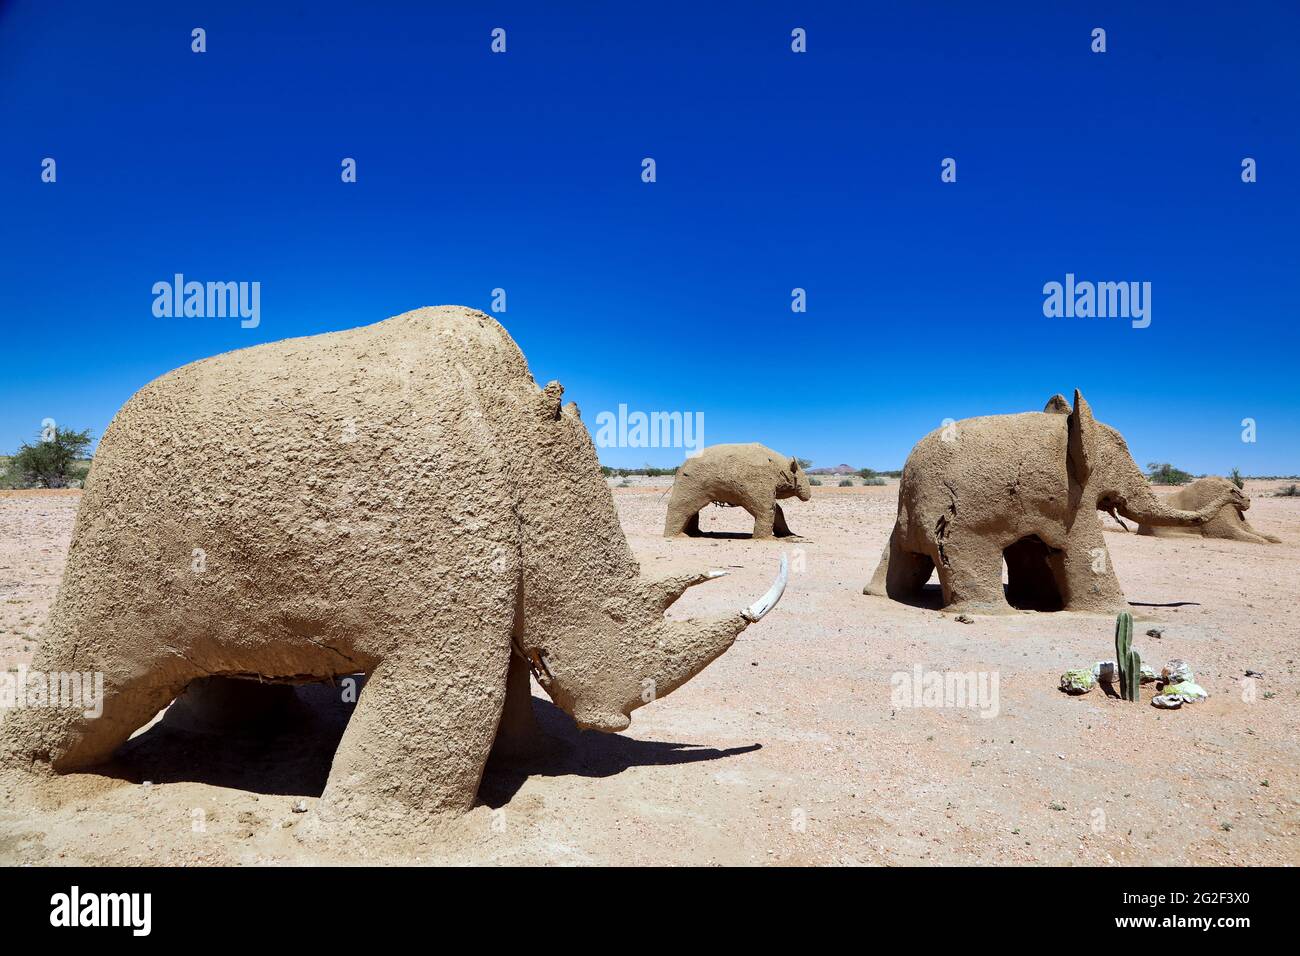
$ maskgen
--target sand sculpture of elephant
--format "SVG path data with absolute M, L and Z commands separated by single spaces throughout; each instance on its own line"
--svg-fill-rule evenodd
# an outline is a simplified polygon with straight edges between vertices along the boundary
M 297 685 L 362 672 L 369 678 L 337 750 L 320 805 L 321 816 L 385 826 L 471 807 L 493 741 L 532 730 L 529 674 L 582 728 L 621 731 L 634 708 L 671 692 L 716 658 L 781 597 L 786 571 L 755 605 L 712 620 L 669 620 L 663 613 L 685 590 L 719 572 L 644 579 L 624 537 L 589 434 L 557 382 L 538 389 L 519 348 L 494 319 L 463 307 L 417 309 L 367 327 L 261 345 L 190 364 L 145 385 L 119 412 L 102 439 L 77 517 L 65 574 L 34 669 L 104 673 L 105 699 L 101 718 L 69 708 L 14 710 L 0 727 L 0 753 L 27 769 L 68 772 L 99 763 L 196 679 L 217 676 Z
M 1264 544 L 1281 542 L 1279 538 L 1257 530 L 1246 521 L 1244 513 L 1250 506 L 1250 498 L 1244 495 L 1221 508 L 1211 519 L 1200 525 L 1185 529 L 1175 526 L 1156 526 L 1141 524 L 1138 528 L 1138 534 L 1164 537 L 1191 534 L 1198 534 L 1207 538 L 1216 538 Z M 1208 476 L 1199 479 L 1173 493 L 1166 499 L 1172 507 L 1188 510 L 1198 510 L 1221 496 L 1225 490 L 1236 485 L 1227 479 L 1219 476 Z
M 1076 389 L 1072 408 L 1062 396 L 1053 396 L 1044 411 L 966 419 L 934 431 L 916 445 L 906 462 L 900 483 L 897 518 L 878 567 L 864 592 L 906 601 L 915 599 L 933 572 L 937 569 L 945 607 L 986 612 L 1008 611 L 1011 607 L 1041 610 L 1117 611 L 1128 607 L 1104 542 L 1098 511 L 1115 511 L 1137 522 L 1155 526 L 1197 526 L 1211 519 L 1224 505 L 1242 500 L 1237 488 L 1223 489 L 1197 510 L 1183 510 L 1165 503 L 1153 492 L 1118 431 L 1095 420 L 1085 398 Z M 1005 591 L 1001 580 L 1004 559 L 1009 579 Z
M 794 497 L 807 502 L 812 495 L 809 478 L 797 460 L 756 443 L 710 445 L 677 470 L 671 492 L 664 532 L 665 537 L 700 534 L 699 511 L 711 503 L 742 507 L 754 518 L 753 537 L 757 539 L 792 535 L 778 500 Z

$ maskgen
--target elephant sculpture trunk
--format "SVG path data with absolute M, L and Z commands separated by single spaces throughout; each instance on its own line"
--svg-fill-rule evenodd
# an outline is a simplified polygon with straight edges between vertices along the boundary
M 1204 524 L 1212 518 L 1226 505 L 1234 501 L 1234 495 L 1226 489 L 1208 504 L 1199 510 L 1187 510 L 1175 508 L 1160 499 L 1149 486 L 1144 485 L 1129 496 L 1117 502 L 1116 508 L 1121 515 L 1140 524 L 1150 526 L 1192 526 Z
M 1221 476 L 1205 476 L 1181 488 L 1166 498 L 1169 507 L 1185 509 L 1199 514 L 1207 512 L 1213 513 L 1209 520 L 1191 525 L 1165 525 L 1144 521 L 1139 524 L 1138 533 L 1142 535 L 1168 537 L 1186 534 L 1257 544 L 1280 543 L 1280 538 L 1255 528 L 1246 520 L 1245 513 L 1250 507 L 1250 500 L 1235 483 Z M 1216 502 L 1223 502 L 1215 513 Z

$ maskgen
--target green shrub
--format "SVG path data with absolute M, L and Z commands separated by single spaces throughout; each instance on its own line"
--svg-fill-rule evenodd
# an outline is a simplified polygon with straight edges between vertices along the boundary
M 609 466 L 600 465 L 602 475 L 607 478 L 614 477 L 642 476 L 651 477 L 674 476 L 678 467 L 668 468 L 657 468 L 647 464 L 641 468 L 617 468 Z
M 846 478 L 838 481 L 838 487 L 852 487 L 854 483 L 851 479 Z
M 1153 484 L 1170 485 L 1182 485 L 1192 481 L 1193 475 L 1168 463 L 1153 462 L 1148 464 L 1148 478 Z
M 864 478 L 863 484 L 867 486 L 885 486 L 888 482 L 884 477 L 878 476 L 873 476 Z
M 795 458 L 800 468 L 806 471 L 812 464 L 812 460 L 801 458 Z
M 1273 494 L 1278 497 L 1300 497 L 1300 486 L 1293 484 L 1280 489 Z
M 859 476 L 864 479 L 876 478 L 879 473 L 868 467 L 864 467 L 857 472 Z
M 810 486 L 821 486 L 823 483 L 819 478 L 815 477 L 810 477 Z
M 89 466 L 80 467 L 86 450 L 92 441 L 90 430 L 77 431 L 56 428 L 48 441 L 43 437 L 34 444 L 23 444 L 9 461 L 5 474 L 5 484 L 11 487 L 30 487 L 63 488 L 73 479 L 84 478 Z
M 1239 470 L 1240 469 L 1234 467 L 1231 471 L 1230 475 L 1230 479 L 1235 486 L 1239 489 L 1244 489 L 1244 482 Z

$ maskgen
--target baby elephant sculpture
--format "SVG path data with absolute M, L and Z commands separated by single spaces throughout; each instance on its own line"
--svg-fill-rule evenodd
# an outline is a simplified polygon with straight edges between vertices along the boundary
M 719 444 L 706 448 L 697 456 L 686 461 L 677 471 L 670 496 L 664 535 L 670 537 L 682 534 L 700 536 L 699 511 L 710 503 L 743 507 L 754 519 L 753 538 L 758 539 L 792 535 L 777 500 L 796 496 L 804 502 L 811 498 L 810 481 L 797 459 L 784 456 L 760 444 Z
M 945 607 L 990 612 L 1008 611 L 1010 606 L 1039 610 L 1117 611 L 1128 607 L 1104 542 L 1098 510 L 1115 511 L 1135 521 L 1154 526 L 1197 526 L 1209 520 L 1226 504 L 1243 500 L 1237 488 L 1223 489 L 1196 511 L 1173 508 L 1155 495 L 1117 430 L 1095 421 L 1087 403 L 1076 389 L 1073 408 L 1059 394 L 1040 412 L 971 418 L 944 427 L 923 438 L 910 454 L 901 477 L 897 518 L 880 563 L 864 593 L 914 600 L 936 568 Z M 1009 577 L 1005 592 L 1001 580 L 1004 559 Z
M 358 672 L 370 675 L 335 755 L 320 806 L 322 819 L 363 818 L 367 827 L 403 828 L 429 812 L 468 810 L 494 740 L 514 745 L 533 730 L 529 675 L 582 727 L 615 732 L 628 726 L 630 711 L 673 691 L 716 658 L 777 602 L 786 582 L 785 564 L 770 591 L 752 607 L 712 620 L 668 620 L 663 614 L 684 591 L 719 572 L 644 580 L 624 537 L 589 434 L 557 382 L 539 390 L 517 345 L 492 318 L 461 307 L 422 308 L 364 328 L 255 346 L 185 366 L 145 386 L 122 408 L 102 439 L 77 517 L 65 574 L 34 669 L 104 673 L 103 716 L 92 720 L 76 708 L 14 710 L 0 728 L 0 753 L 21 767 L 69 772 L 97 764 L 198 678 L 217 677 L 300 685 Z
M 1223 506 L 1212 518 L 1203 524 L 1189 529 L 1141 524 L 1138 529 L 1139 534 L 1165 537 L 1199 533 L 1202 537 L 1227 539 L 1255 543 L 1280 543 L 1280 538 L 1256 530 L 1246 521 L 1244 513 L 1250 506 L 1250 498 L 1242 495 L 1240 499 Z M 1236 487 L 1228 479 L 1216 476 L 1208 476 L 1199 479 L 1171 494 L 1166 500 L 1175 508 L 1197 510 L 1209 502 L 1215 500 L 1227 489 Z

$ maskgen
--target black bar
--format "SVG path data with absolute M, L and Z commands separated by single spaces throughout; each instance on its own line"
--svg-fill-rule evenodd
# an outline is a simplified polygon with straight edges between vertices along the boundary
M 581 920 L 585 928 L 610 919 L 625 932 L 660 935 L 669 921 L 707 922 L 708 914 L 721 917 L 736 932 L 789 923 L 820 931 L 838 929 L 866 935 L 927 927 L 937 933 L 1004 934 L 1051 933 L 1085 941 L 1102 932 L 1183 941 L 1190 932 L 1218 944 L 1238 939 L 1244 930 L 1285 927 L 1290 873 L 1277 869 L 1046 869 L 730 870 L 625 871 L 615 874 L 549 869 L 544 876 L 534 870 L 323 868 L 213 869 L 27 868 L 0 870 L 0 906 L 7 945 L 32 937 L 136 940 L 132 927 L 52 927 L 53 899 L 77 886 L 83 904 L 88 894 L 150 893 L 148 939 L 214 943 L 225 939 L 306 940 L 341 924 L 367 934 L 445 933 L 465 919 L 458 932 L 476 932 L 470 914 L 511 909 L 520 929 L 540 929 L 559 920 Z

